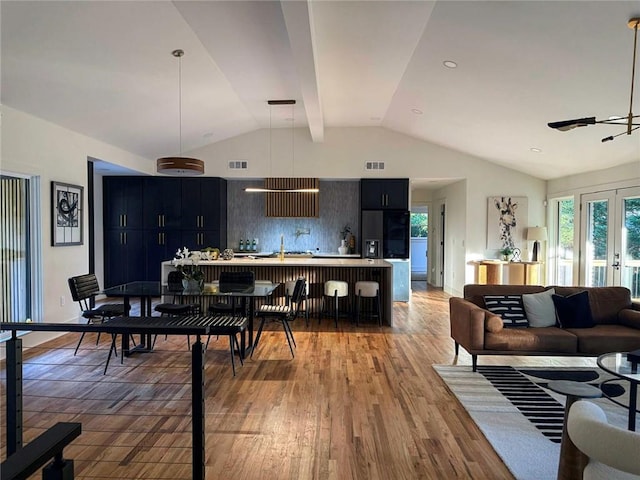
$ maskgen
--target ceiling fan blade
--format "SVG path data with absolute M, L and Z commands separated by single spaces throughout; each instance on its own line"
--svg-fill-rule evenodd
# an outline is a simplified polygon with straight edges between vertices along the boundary
M 588 117 L 577 119 L 568 120 L 548 123 L 548 127 L 562 131 L 567 131 L 577 127 L 579 127 L 596 124 L 596 116 L 592 117 Z

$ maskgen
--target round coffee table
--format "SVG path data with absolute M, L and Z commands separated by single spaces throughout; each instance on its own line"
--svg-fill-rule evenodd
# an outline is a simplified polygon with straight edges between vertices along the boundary
M 603 370 L 619 378 L 626 380 L 630 382 L 629 397 L 629 405 L 624 405 L 610 398 L 608 399 L 615 403 L 628 408 L 628 430 L 635 431 L 636 425 L 637 393 L 638 384 L 640 383 L 640 373 L 638 373 L 638 364 L 634 364 L 626 359 L 627 352 L 621 352 L 617 353 L 610 353 L 599 356 L 597 360 L 597 365 Z
M 590 459 L 577 448 L 568 435 L 567 424 L 569 411 L 572 405 L 578 400 L 586 398 L 598 398 L 602 397 L 602 390 L 586 383 L 564 380 L 548 381 L 548 388 L 554 392 L 562 394 L 566 396 L 562 435 L 558 471 L 558 480 L 581 480 L 583 471 Z

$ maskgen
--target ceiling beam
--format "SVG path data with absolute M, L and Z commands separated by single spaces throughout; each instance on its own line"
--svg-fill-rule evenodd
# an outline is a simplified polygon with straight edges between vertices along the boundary
M 318 82 L 318 72 L 316 63 L 315 42 L 315 34 L 311 4 L 309 1 L 282 1 L 281 6 L 290 42 L 293 59 L 298 73 L 305 111 L 312 140 L 321 143 L 324 139 L 324 124 Z

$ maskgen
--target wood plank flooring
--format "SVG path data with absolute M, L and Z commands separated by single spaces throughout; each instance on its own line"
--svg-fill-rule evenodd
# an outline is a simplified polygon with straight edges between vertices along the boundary
M 432 368 L 432 364 L 472 363 L 466 352 L 455 359 L 448 321 L 448 296 L 438 289 L 426 288 L 424 282 L 414 282 L 412 302 L 394 304 L 394 327 L 355 326 L 343 320 L 336 331 L 332 319 L 314 320 L 308 329 L 301 318 L 292 325 L 298 347 L 292 360 L 282 328 L 265 331 L 258 351 L 232 376 L 227 337 L 213 338 L 206 353 L 206 479 L 264 480 L 277 479 L 509 479 L 513 478 L 471 419 Z M 96 336 L 87 335 L 76 358 L 72 355 L 79 335 L 69 334 L 27 351 L 24 372 L 25 438 L 27 442 L 57 421 L 81 421 L 83 433 L 64 453 L 75 461 L 76 479 L 191 479 L 190 358 L 185 337 L 158 338 L 155 352 L 112 361 L 106 376 L 101 375 L 109 343 L 105 335 L 96 348 Z M 564 363 L 562 359 L 494 357 L 481 359 L 481 363 L 510 364 Z M 2 459 L 6 456 L 5 418 L 6 370 L 2 370 Z

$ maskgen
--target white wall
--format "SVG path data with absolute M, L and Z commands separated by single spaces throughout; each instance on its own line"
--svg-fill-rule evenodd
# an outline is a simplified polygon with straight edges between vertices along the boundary
M 590 172 L 561 178 L 548 181 L 547 190 L 547 195 L 549 199 L 573 194 L 586 193 L 590 193 L 617 188 L 636 186 L 640 185 L 640 158 L 638 161 L 594 172 Z
M 78 317 L 78 306 L 71 300 L 67 279 L 72 276 L 88 272 L 88 224 L 86 208 L 87 157 L 106 159 L 141 172 L 150 173 L 153 166 L 148 160 L 10 108 L 2 105 L 2 118 L 0 171 L 41 177 L 42 241 L 44 287 L 43 310 L 44 320 L 50 322 L 76 322 Z M 85 211 L 83 236 L 85 243 L 79 246 L 51 247 L 51 201 L 50 184 L 51 180 L 83 186 Z M 65 305 L 60 305 L 63 296 Z

